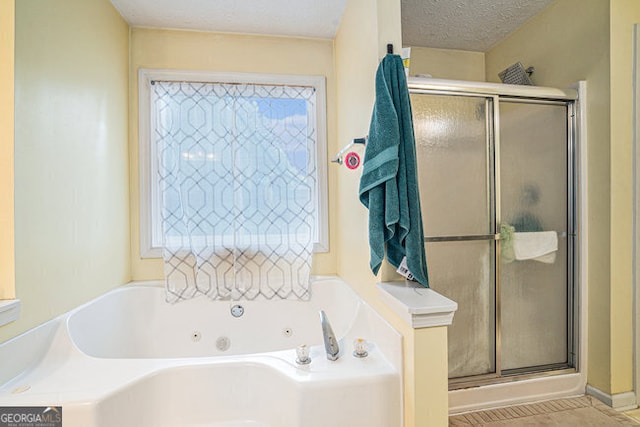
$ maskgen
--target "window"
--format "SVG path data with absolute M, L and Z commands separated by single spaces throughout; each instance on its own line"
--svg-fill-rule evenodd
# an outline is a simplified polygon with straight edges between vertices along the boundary
M 309 224 L 315 234 L 314 251 L 328 251 L 328 223 L 327 219 L 325 90 L 324 77 L 245 74 L 225 74 L 141 69 L 139 73 L 140 167 L 140 205 L 141 257 L 162 257 L 162 217 L 164 208 L 165 228 L 175 197 L 189 197 L 188 206 L 204 219 L 200 238 L 225 244 L 239 238 L 229 222 L 231 217 L 241 218 L 243 236 L 260 240 L 278 239 L 278 223 L 294 221 L 298 213 L 314 211 L 316 224 Z M 167 185 L 163 174 L 172 173 L 164 166 L 177 163 L 181 173 L 193 178 L 193 189 L 179 196 Z M 169 223 L 170 230 L 165 230 L 165 243 L 185 238 L 184 225 L 178 220 Z M 273 168 L 279 168 L 276 179 L 264 179 Z M 171 144 L 178 144 L 179 149 L 166 149 Z M 239 215 L 231 212 L 239 206 L 242 211 Z

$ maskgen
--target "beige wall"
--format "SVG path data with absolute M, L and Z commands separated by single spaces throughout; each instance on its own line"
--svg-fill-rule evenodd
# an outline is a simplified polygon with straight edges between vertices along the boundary
M 138 94 L 137 78 L 139 68 L 151 68 L 283 74 L 321 75 L 326 77 L 327 98 L 328 152 L 331 157 L 338 149 L 335 139 L 335 78 L 333 68 L 333 44 L 331 40 L 240 35 L 186 31 L 133 28 L 131 32 L 130 99 L 129 119 L 130 123 L 130 174 L 132 275 L 134 280 L 162 279 L 164 275 L 161 259 L 140 259 L 139 220 Z M 335 252 L 336 232 L 335 196 L 336 170 L 329 167 L 329 196 L 330 252 L 314 255 L 313 274 L 336 274 Z
M 14 120 L 14 17 L 15 5 L 14 0 L 0 0 L 0 7 L 0 198 L 1 202 L 0 207 L 0 299 L 10 299 L 15 297 L 14 244 L 14 164 L 13 160 Z
M 51 0 L 44 2 L 16 1 L 15 102 L 15 222 L 16 296 L 23 301 L 20 320 L 0 328 L 0 342 L 47 320 L 109 289 L 127 282 L 130 278 L 127 127 L 128 26 L 107 0 Z
M 458 50 L 421 47 L 411 47 L 410 63 L 409 72 L 410 76 L 415 76 L 418 74 L 428 74 L 435 78 L 474 81 L 485 81 L 485 54 L 481 52 L 475 52 Z
M 330 187 L 330 192 L 337 193 L 336 209 L 338 213 L 337 262 L 338 274 L 354 287 L 357 292 L 403 334 L 405 427 L 447 425 L 447 386 L 446 327 L 414 330 L 394 314 L 379 299 L 375 285 L 378 280 L 370 271 L 367 220 L 368 212 L 358 200 L 358 190 L 360 171 L 350 171 L 346 167 L 331 166 L 338 169 L 338 185 Z M 342 142 L 365 135 L 368 131 L 375 95 L 375 74 L 379 61 L 386 52 L 386 44 L 392 42 L 397 52 L 400 46 L 400 2 L 396 0 L 376 0 L 374 8 L 370 0 L 348 0 L 335 41 L 335 54 L 338 106 L 338 141 Z
M 620 297 L 627 298 L 630 290 L 630 257 L 624 252 L 630 249 L 631 227 L 629 206 L 629 191 L 625 187 L 631 184 L 628 144 L 617 142 L 611 144 L 612 130 L 610 101 L 612 93 L 609 49 L 615 38 L 609 36 L 610 21 L 609 0 L 590 0 L 587 8 L 583 0 L 558 0 L 485 54 L 487 80 L 499 82 L 497 73 L 518 60 L 526 66 L 533 65 L 536 70 L 532 77 L 536 85 L 564 88 L 580 80 L 586 80 L 588 88 L 587 115 L 588 148 L 587 159 L 589 240 L 588 259 L 582 260 L 588 264 L 589 303 L 588 308 L 588 383 L 609 394 L 628 387 L 627 381 L 612 383 L 612 369 L 617 371 L 616 377 L 632 379 L 628 357 L 621 357 L 619 343 L 613 341 L 614 336 L 631 341 L 631 299 L 621 305 Z M 615 292 L 625 290 L 619 298 Z M 616 184 L 623 188 L 614 188 L 614 179 Z
M 632 251 L 633 237 L 633 150 L 632 146 L 633 130 L 633 25 L 640 22 L 640 2 L 636 0 L 612 0 L 610 9 L 611 91 L 611 228 L 611 337 L 611 394 L 630 391 L 633 387 L 633 265 Z

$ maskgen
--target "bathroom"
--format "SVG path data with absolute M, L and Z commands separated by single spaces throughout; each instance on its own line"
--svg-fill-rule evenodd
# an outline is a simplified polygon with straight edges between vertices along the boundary
M 393 0 L 347 0 L 337 33 L 332 40 L 130 28 L 108 1 L 53 0 L 48 2 L 14 2 L 3 0 L 1 7 L 0 151 L 0 299 L 21 301 L 20 319 L 0 327 L 0 343 L 129 281 L 159 279 L 163 268 L 159 260 L 140 258 L 137 87 L 138 67 L 321 75 L 326 76 L 328 155 L 338 152 L 345 142 L 366 133 L 374 100 L 373 76 L 389 42 L 399 51 L 402 44 L 401 3 Z M 420 67 L 420 52 L 429 64 L 423 72 L 441 78 L 498 82 L 497 73 L 517 61 L 537 67 L 533 77 L 537 85 L 564 88 L 584 79 L 588 87 L 586 131 L 589 140 L 582 179 L 588 182 L 586 205 L 588 258 L 583 260 L 588 301 L 586 309 L 586 382 L 599 397 L 618 409 L 636 406 L 635 300 L 635 186 L 633 132 L 633 24 L 640 21 L 640 9 L 635 0 L 556 0 L 530 21 L 485 53 L 413 47 L 412 66 Z M 409 426 L 447 425 L 448 403 L 446 327 L 413 329 L 380 299 L 375 283 L 396 277 L 387 266 L 377 278 L 368 271 L 366 211 L 357 199 L 358 175 L 344 168 L 328 165 L 330 251 L 315 255 L 314 273 L 339 275 L 404 336 L 404 425 Z M 15 27 L 15 88 L 13 62 L 14 23 Z

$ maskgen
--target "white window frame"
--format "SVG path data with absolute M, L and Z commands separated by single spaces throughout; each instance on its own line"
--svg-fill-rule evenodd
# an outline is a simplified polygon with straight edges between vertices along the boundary
M 138 73 L 139 153 L 139 196 L 140 230 L 140 258 L 162 258 L 162 247 L 152 245 L 153 237 L 161 237 L 159 196 L 157 182 L 155 186 L 153 177 L 157 176 L 157 165 L 152 161 L 157 153 L 151 143 L 151 82 L 158 80 L 171 81 L 225 83 L 306 86 L 316 88 L 316 112 L 317 150 L 316 154 L 318 223 L 318 241 L 314 243 L 314 252 L 329 252 L 329 235 L 327 173 L 326 90 L 325 76 L 211 72 L 183 70 L 153 69 L 141 68 Z M 151 217 L 156 214 L 155 220 Z

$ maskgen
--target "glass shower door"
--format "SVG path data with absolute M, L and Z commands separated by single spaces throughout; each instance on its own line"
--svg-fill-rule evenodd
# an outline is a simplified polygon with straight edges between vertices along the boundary
M 571 237 L 568 207 L 570 198 L 568 193 L 567 106 L 564 102 L 508 100 L 501 99 L 499 104 L 500 122 L 500 218 L 502 234 L 500 271 L 501 367 L 504 375 L 569 366 L 569 342 L 570 318 L 569 307 L 570 285 L 568 262 L 568 241 Z
M 495 296 L 495 225 L 491 191 L 493 180 L 491 140 L 493 98 L 481 96 L 465 96 L 411 93 L 418 166 L 418 176 L 430 279 L 433 289 L 457 302 L 459 308 L 448 331 L 449 378 L 491 375 L 496 373 Z

